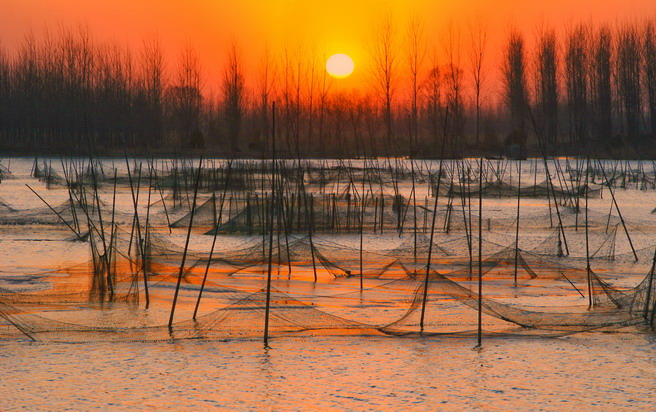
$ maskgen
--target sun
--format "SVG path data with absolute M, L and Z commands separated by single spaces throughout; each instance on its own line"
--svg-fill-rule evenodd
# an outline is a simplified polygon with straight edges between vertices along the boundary
M 351 75 L 354 69 L 354 62 L 348 55 L 344 54 L 335 54 L 328 59 L 326 63 L 326 69 L 329 74 L 333 77 L 340 79 L 345 78 Z

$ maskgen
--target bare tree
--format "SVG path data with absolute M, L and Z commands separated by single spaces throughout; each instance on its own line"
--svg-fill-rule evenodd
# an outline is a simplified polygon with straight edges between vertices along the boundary
M 12 116 L 10 112 L 11 80 L 11 75 L 10 62 L 3 44 L 0 41 L 0 135 L 1 141 L 6 144 L 9 143 L 8 135 L 10 128 L 10 120 Z
M 480 130 L 481 108 L 481 96 L 483 85 L 485 80 L 484 61 L 486 56 L 487 38 L 487 26 L 482 20 L 478 20 L 476 25 L 470 24 L 469 28 L 471 44 L 469 51 L 470 67 L 474 89 L 476 118 L 476 127 L 475 131 L 476 145 L 480 145 Z
M 237 43 L 234 40 L 229 47 L 227 63 L 224 71 L 223 82 L 223 100 L 224 110 L 228 131 L 228 138 L 232 153 L 240 152 L 239 143 L 242 120 L 245 110 L 245 95 L 244 76 L 240 53 Z
M 617 37 L 617 64 L 618 92 L 624 114 L 627 138 L 636 143 L 640 136 L 641 104 L 640 71 L 640 39 L 638 29 L 635 24 L 624 24 L 619 27 Z
M 302 118 L 303 114 L 302 105 L 302 98 L 303 90 L 306 58 L 305 51 L 301 43 L 297 43 L 295 50 L 293 64 L 292 68 L 294 81 L 292 86 L 293 90 L 292 102 L 293 104 L 293 114 L 292 131 L 294 142 L 294 153 L 299 154 L 301 150 L 301 140 Z
M 440 146 L 438 143 L 439 132 L 443 129 L 441 121 L 442 103 L 442 84 L 443 80 L 437 58 L 437 52 L 433 49 L 431 63 L 431 68 L 428 72 L 424 82 L 425 98 L 425 111 L 430 127 L 433 148 L 436 152 Z
M 553 146 L 557 143 L 558 125 L 558 106 L 559 102 L 557 73 L 558 67 L 556 34 L 554 30 L 550 28 L 543 28 L 538 31 L 536 58 L 536 102 L 538 106 L 538 112 L 541 116 L 542 124 L 542 134 L 545 140 L 545 144 Z
M 259 72 L 257 86 L 259 118 L 259 129 L 258 133 L 260 142 L 265 144 L 261 148 L 269 148 L 268 140 L 270 123 L 269 115 L 270 105 L 273 99 L 274 88 L 276 77 L 275 65 L 268 45 L 267 44 L 260 59 Z
M 424 23 L 417 17 L 410 19 L 407 29 L 407 40 L 406 55 L 410 72 L 411 88 L 411 106 L 410 139 L 411 147 L 415 148 L 418 142 L 418 106 L 420 79 L 423 63 L 426 53 L 426 46 L 424 40 Z
M 315 102 L 321 76 L 317 71 L 323 69 L 322 65 L 318 63 L 316 50 L 313 47 L 310 51 L 309 63 L 306 68 L 305 82 L 307 87 L 305 87 L 306 93 L 305 102 L 307 121 L 307 153 L 311 153 L 313 148 L 314 126 L 314 122 Z
M 282 103 L 281 107 L 283 114 L 281 123 L 284 128 L 284 135 L 286 142 L 288 152 L 292 153 L 292 140 L 295 134 L 295 122 L 297 118 L 295 111 L 297 107 L 295 100 L 294 86 L 296 82 L 296 66 L 295 61 L 289 46 L 286 44 L 283 50 L 281 69 L 282 82 L 280 96 L 281 94 Z
M 163 93 L 166 86 L 165 73 L 165 63 L 159 38 L 154 35 L 145 39 L 141 55 L 141 71 L 142 81 L 144 85 L 146 100 L 146 115 L 147 123 L 146 138 L 149 144 L 154 145 L 158 140 L 162 138 L 163 130 Z
M 536 114 L 546 143 L 555 147 L 566 125 L 558 123 L 567 108 L 571 141 L 583 146 L 595 138 L 610 143 L 618 131 L 638 145 L 646 131 L 656 136 L 656 19 L 621 24 L 611 30 L 609 26 L 573 25 L 559 39 L 550 27 L 537 32 L 532 65 L 527 69 L 527 43 L 515 30 L 508 35 L 501 64 L 505 99 L 486 100 L 487 27 L 481 23 L 470 25 L 466 61 L 461 63 L 461 32 L 452 23 L 435 44 L 441 46 L 440 60 L 426 56 L 426 28 L 419 18 L 412 18 L 405 29 L 402 48 L 396 41 L 394 26 L 390 16 L 380 21 L 371 37 L 372 82 L 369 88 L 352 93 L 331 93 L 333 83 L 316 51 L 300 42 L 282 48 L 277 56 L 266 51 L 250 92 L 246 86 L 248 73 L 235 43 L 228 49 L 226 63 L 219 78 L 211 80 L 222 87 L 204 92 L 199 56 L 190 46 L 183 50 L 177 66 L 171 68 L 169 77 L 162 44 L 154 37 L 147 38 L 137 53 L 121 44 L 95 41 L 88 26 L 58 27 L 38 37 L 29 32 L 16 51 L 0 51 L 0 140 L 9 147 L 77 150 L 158 147 L 174 150 L 182 146 L 202 147 L 208 134 L 226 137 L 225 152 L 243 150 L 240 138 L 254 136 L 248 147 L 255 150 L 269 132 L 271 101 L 280 98 L 278 127 L 287 145 L 287 154 L 302 155 L 315 153 L 348 155 L 367 152 L 383 155 L 405 154 L 395 137 L 406 136 L 397 125 L 406 124 L 412 153 L 427 143 L 441 148 L 439 139 L 449 138 L 453 154 L 461 154 L 466 131 L 478 145 L 495 134 L 510 112 L 512 130 L 517 133 L 512 141 L 523 141 L 526 131 L 526 110 L 530 93 L 535 95 Z M 526 70 L 533 72 L 534 82 L 528 90 Z M 405 79 L 401 95 L 401 70 Z
M 506 102 L 510 111 L 513 134 L 518 133 L 515 143 L 522 144 L 525 137 L 525 129 L 526 111 L 528 99 L 526 84 L 526 69 L 524 45 L 524 41 L 522 36 L 517 30 L 512 29 L 509 34 L 506 44 L 503 63 L 503 76 L 505 89 L 504 93 Z
M 594 32 L 592 49 L 593 57 L 591 75 L 592 103 L 594 132 L 598 138 L 607 143 L 611 141 L 613 129 L 612 96 L 612 32 L 608 26 L 601 26 Z
M 652 138 L 656 137 L 656 22 L 653 18 L 646 21 L 643 31 L 643 54 L 644 78 L 647 90 L 647 102 L 649 111 L 651 132 Z
M 455 140 L 461 138 L 464 130 L 464 117 L 462 101 L 462 87 L 463 71 L 461 67 L 461 52 L 460 29 L 452 23 L 448 27 L 444 37 L 444 48 L 447 60 L 446 66 L 443 74 L 447 88 L 446 96 L 449 113 L 449 117 L 451 120 L 450 135 L 452 139 L 452 146 L 457 141 Z
M 588 139 L 589 127 L 588 107 L 589 103 L 589 49 L 590 45 L 589 38 L 589 28 L 581 23 L 566 32 L 565 49 L 565 72 L 568 109 L 570 124 L 570 138 L 572 143 L 576 142 L 581 145 L 586 144 Z
M 33 32 L 31 31 L 27 33 L 19 51 L 19 55 L 15 78 L 16 78 L 16 87 L 17 97 L 19 131 L 30 144 L 37 145 L 38 126 L 41 121 L 40 105 L 41 95 L 40 91 L 42 79 L 36 38 Z
M 196 51 L 190 46 L 186 46 L 181 53 L 176 76 L 176 83 L 169 89 L 169 99 L 171 107 L 175 130 L 177 131 L 180 144 L 191 143 L 191 139 L 200 128 L 200 114 L 202 102 L 201 87 L 202 86 L 200 61 Z M 200 142 L 195 142 L 196 147 Z
M 387 146 L 387 151 L 393 147 L 393 119 L 392 110 L 393 100 L 395 92 L 396 80 L 395 32 L 391 16 L 387 15 L 384 19 L 380 21 L 373 33 L 371 56 L 372 54 L 374 69 L 374 83 L 380 100 L 383 104 L 384 110 L 384 118 L 386 130 Z
M 332 84 L 332 78 L 328 75 L 327 70 L 323 69 L 319 77 L 318 92 L 319 105 L 318 109 L 319 111 L 318 115 L 319 127 L 318 137 L 320 146 L 319 149 L 322 154 L 325 153 L 324 125 L 325 121 L 326 110 L 329 92 Z M 326 56 L 324 52 L 324 61 L 326 61 Z

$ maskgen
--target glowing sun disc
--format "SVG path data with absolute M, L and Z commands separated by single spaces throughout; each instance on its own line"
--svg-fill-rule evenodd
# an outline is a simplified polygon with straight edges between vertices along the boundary
M 326 63 L 326 69 L 329 74 L 334 77 L 339 79 L 349 77 L 347 76 L 351 75 L 354 69 L 354 62 L 348 55 L 344 54 L 335 54 L 328 59 Z

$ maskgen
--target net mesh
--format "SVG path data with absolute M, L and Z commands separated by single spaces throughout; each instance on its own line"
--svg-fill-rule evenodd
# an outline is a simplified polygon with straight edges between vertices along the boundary
M 300 170 L 291 163 L 280 163 L 278 186 L 272 200 L 268 162 L 236 164 L 229 179 L 225 166 L 197 168 L 177 164 L 156 174 L 131 163 L 130 170 L 149 178 L 150 190 L 141 187 L 142 204 L 148 191 L 153 197 L 135 213 L 129 200 L 120 210 L 96 198 L 96 188 L 117 185 L 129 197 L 136 177 L 114 176 L 97 169 L 77 174 L 74 180 L 63 178 L 59 190 L 72 192 L 68 200 L 52 206 L 19 211 L 0 200 L 0 225 L 68 225 L 78 233 L 69 239 L 88 243 L 89 261 L 12 280 L 0 276 L 0 337 L 48 342 L 145 341 L 180 339 L 209 339 L 260 338 L 264 332 L 266 306 L 269 301 L 269 334 L 273 337 L 300 334 L 472 334 L 477 330 L 480 303 L 485 333 L 552 334 L 653 324 L 656 296 L 653 267 L 654 245 L 650 242 L 634 251 L 625 240 L 624 227 L 647 238 L 656 229 L 653 218 L 630 219 L 583 209 L 582 197 L 602 199 L 601 186 L 580 184 L 581 169 L 566 171 L 577 180 L 557 189 L 543 183 L 519 187 L 498 172 L 488 174 L 481 196 L 543 198 L 546 208 L 521 215 L 495 214 L 479 217 L 472 201 L 480 187 L 473 172 L 454 181 L 456 166 L 437 176 L 434 169 L 418 167 L 415 175 L 404 165 L 310 167 Z M 50 181 L 55 191 L 58 173 L 50 166 L 35 162 L 33 176 Z M 174 323 L 167 325 L 178 281 L 180 297 Z M 484 295 L 477 294 L 479 244 L 483 251 L 480 269 Z M 184 244 L 187 228 L 198 242 L 191 248 Z M 412 183 L 427 186 L 426 196 L 418 196 Z M 649 177 L 644 175 L 636 191 L 649 186 Z M 200 194 L 193 192 L 196 177 L 201 175 Z M 518 222 L 525 243 L 514 238 Z M 269 295 L 265 289 L 270 272 L 272 288 Z M 615 173 L 610 181 L 613 186 L 622 179 Z M 431 221 L 435 212 L 435 231 L 431 234 Z M 626 173 L 622 181 L 635 179 Z M 560 207 L 553 205 L 554 193 Z M 435 183 L 442 178 L 439 192 Z

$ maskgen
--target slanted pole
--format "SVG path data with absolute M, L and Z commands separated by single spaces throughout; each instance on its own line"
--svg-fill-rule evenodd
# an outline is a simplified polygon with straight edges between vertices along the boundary
M 542 141 L 536 122 L 531 109 L 528 104 L 526 107 L 530 117 L 538 142 L 541 151 L 543 163 L 545 168 L 545 172 L 547 179 L 547 192 L 551 187 L 551 192 L 553 199 L 555 208 L 559 223 L 559 229 L 562 236 L 566 254 L 569 255 L 569 250 L 561 217 L 558 205 L 558 201 L 556 196 L 554 187 L 550 173 L 547 161 L 546 153 Z
M 626 235 L 636 262 L 639 260 L 637 255 L 627 228 L 614 194 L 614 192 L 608 180 L 604 169 L 599 160 L 597 160 L 601 168 L 602 173 L 605 181 L 607 185 L 612 198 L 613 204 L 614 204 Z M 587 188 L 586 191 L 587 193 Z
M 133 225 L 131 240 L 132 242 L 132 235 L 134 232 L 134 227 L 136 223 L 139 251 L 141 257 L 142 269 L 144 280 L 144 290 L 146 302 L 145 307 L 148 310 L 150 301 L 149 297 L 148 282 L 147 268 L 145 264 L 145 261 L 143 245 L 143 239 L 141 235 L 141 231 L 138 210 L 138 203 L 141 178 L 141 164 L 140 164 L 138 177 L 137 192 L 135 196 L 135 194 L 128 160 L 126 155 L 126 162 L 132 197 L 134 210 Z M 128 251 L 128 255 L 131 246 L 131 242 Z
M 430 239 L 427 260 L 426 271 L 423 294 L 420 321 L 420 332 L 423 332 L 424 328 L 425 312 L 427 300 L 427 295 L 429 283 L 429 279 L 431 262 L 436 220 L 438 208 L 438 203 L 440 188 L 443 163 L 444 148 L 446 139 L 442 140 L 440 159 L 438 171 L 438 175 L 437 188 L 435 192 L 435 198 L 434 207 L 431 226 Z M 446 131 L 448 112 L 448 108 L 445 115 L 444 131 Z
M 172 327 L 176 305 L 182 278 L 183 276 L 187 253 L 194 217 L 196 205 L 197 195 L 200 179 L 203 158 L 201 156 L 198 169 L 194 190 L 192 207 L 191 208 L 191 214 L 183 254 L 174 295 L 168 325 L 169 331 L 172 332 Z
M 167 206 L 164 198 L 162 189 L 160 181 L 158 177 L 156 169 L 153 169 L 153 170 L 157 184 L 157 186 L 164 209 L 165 215 L 167 220 L 167 224 L 169 231 L 169 233 L 172 233 L 171 224 Z M 175 204 L 175 196 L 174 198 L 174 206 Z
M 97 206 L 100 229 L 99 233 L 102 241 L 104 254 L 103 255 L 104 268 L 107 272 L 106 278 L 108 283 L 108 287 L 110 292 L 110 297 L 113 297 L 113 288 L 110 277 L 109 272 L 110 270 L 108 256 L 108 249 L 106 240 L 105 235 L 104 225 L 102 217 L 101 206 L 98 191 L 98 186 L 94 167 L 91 159 L 90 158 L 89 166 L 91 169 L 94 190 L 94 194 Z M 104 296 L 104 289 L 101 294 Z
M 25 184 L 28 188 L 29 189 L 53 212 L 54 212 L 61 221 L 76 235 L 78 239 L 82 238 L 80 233 L 79 233 L 60 215 L 55 209 L 51 207 L 49 203 L 43 198 L 33 189 L 27 184 Z
M 646 297 L 645 302 L 644 314 L 643 316 L 646 321 L 648 320 L 649 310 L 649 306 L 651 298 L 654 273 L 656 270 L 656 250 L 655 250 L 653 259 L 651 269 L 649 273 L 649 278 Z M 653 318 L 653 312 L 652 315 Z
M 199 306 L 205 286 L 208 275 L 209 268 L 211 264 L 218 234 L 218 226 L 222 218 L 223 207 L 226 194 L 230 179 L 231 173 L 232 163 L 232 159 L 228 164 L 228 168 L 227 175 L 219 209 L 218 218 L 215 222 L 213 239 L 208 259 L 196 304 L 192 318 L 195 320 L 196 319 Z

